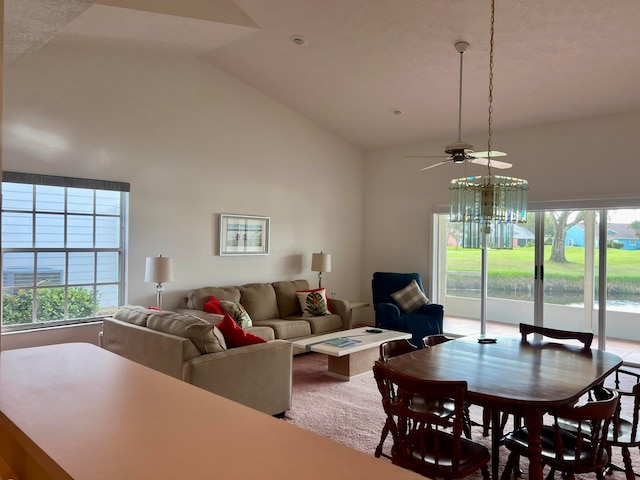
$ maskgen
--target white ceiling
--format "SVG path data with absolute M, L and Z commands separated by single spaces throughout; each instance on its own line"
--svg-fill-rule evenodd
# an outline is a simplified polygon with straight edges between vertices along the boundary
M 465 55 L 462 137 L 487 130 L 490 0 L 234 0 L 104 0 L 93 6 L 94 0 L 6 0 L 5 65 L 28 60 L 28 52 L 39 48 L 57 33 L 68 41 L 98 39 L 106 44 L 126 42 L 128 46 L 172 50 L 202 58 L 358 146 L 367 150 L 439 138 L 457 139 L 459 56 L 453 45 L 462 39 L 472 45 Z M 640 0 L 508 0 L 496 0 L 494 130 L 498 130 L 640 109 Z M 298 47 L 291 42 L 292 35 L 303 35 L 309 43 Z

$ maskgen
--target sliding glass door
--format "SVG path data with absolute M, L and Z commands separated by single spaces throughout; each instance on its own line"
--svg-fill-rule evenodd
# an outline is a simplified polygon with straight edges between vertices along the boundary
M 491 322 L 516 325 L 521 322 L 534 323 L 548 327 L 591 332 L 600 336 L 598 345 L 603 346 L 606 336 L 640 343 L 640 208 L 579 209 L 574 208 L 561 210 L 540 210 L 529 212 L 528 223 L 515 226 L 513 250 L 487 250 L 487 282 L 486 319 Z M 482 251 L 461 248 L 459 224 L 449 222 L 447 214 L 437 215 L 437 258 L 434 270 L 437 297 L 444 306 L 447 317 L 465 319 L 467 334 L 469 321 L 477 321 L 476 333 L 480 333 L 481 305 Z

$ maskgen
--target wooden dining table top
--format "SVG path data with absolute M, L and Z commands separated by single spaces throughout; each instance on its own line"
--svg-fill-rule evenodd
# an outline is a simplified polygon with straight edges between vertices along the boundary
M 468 398 L 471 402 L 508 411 L 534 407 L 543 408 L 569 404 L 618 368 L 623 361 L 620 357 L 612 353 L 594 349 L 586 350 L 579 346 L 573 346 L 545 341 L 522 341 L 520 337 L 498 337 L 496 343 L 479 343 L 477 337 L 470 336 L 443 343 L 435 347 L 423 349 L 389 359 L 387 364 L 395 370 L 419 378 L 434 380 L 466 380 L 468 387 Z

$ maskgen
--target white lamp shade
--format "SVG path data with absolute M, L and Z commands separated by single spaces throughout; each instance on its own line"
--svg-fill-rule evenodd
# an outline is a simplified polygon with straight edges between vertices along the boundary
M 311 271 L 320 272 L 331 272 L 331 254 L 327 253 L 319 252 L 321 253 L 313 253 L 312 260 Z
M 174 281 L 173 260 L 169 257 L 160 256 L 156 257 L 146 257 L 145 282 L 150 283 L 161 283 Z

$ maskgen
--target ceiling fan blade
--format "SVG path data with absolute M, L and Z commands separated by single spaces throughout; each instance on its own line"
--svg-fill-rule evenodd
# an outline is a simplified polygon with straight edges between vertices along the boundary
M 477 157 L 485 157 L 485 158 L 489 156 L 489 152 L 487 151 L 484 151 L 480 152 L 475 152 L 471 153 L 472 156 Z M 507 156 L 507 154 L 503 152 L 497 151 L 491 151 L 491 157 L 498 157 Z
M 491 159 L 491 167 L 498 169 L 507 169 L 512 167 L 511 163 L 499 161 Z M 474 164 L 487 166 L 489 163 L 489 158 L 475 158 L 468 161 Z
M 449 160 L 445 160 L 441 162 L 425 167 L 420 169 L 421 172 L 424 171 L 431 169 L 450 162 L 452 161 L 450 158 Z
M 448 158 L 448 155 L 429 155 L 431 156 L 423 155 L 406 155 L 402 158 Z

